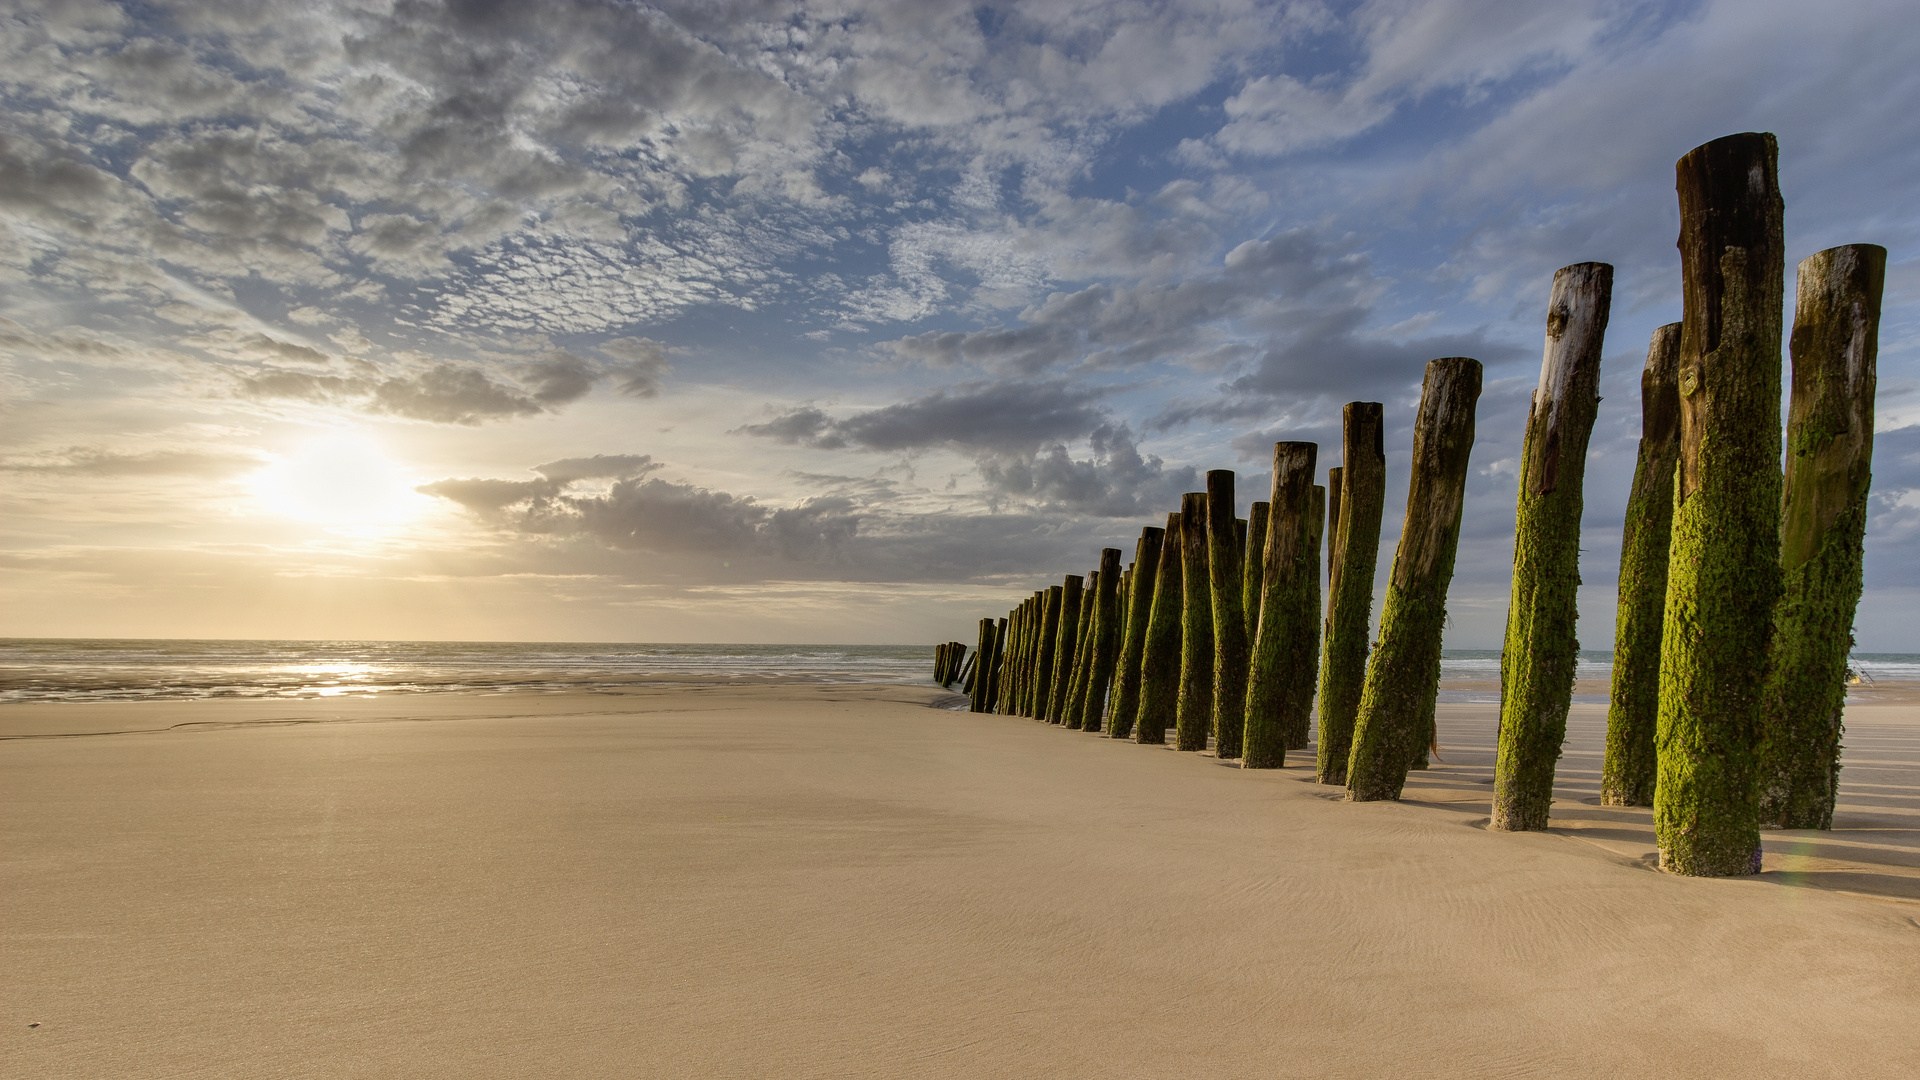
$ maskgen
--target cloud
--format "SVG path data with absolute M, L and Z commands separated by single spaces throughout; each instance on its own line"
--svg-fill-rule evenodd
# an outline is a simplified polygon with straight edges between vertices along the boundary
M 117 451 L 98 447 L 79 446 L 31 456 L 0 459 L 0 471 L 80 477 L 180 477 L 198 479 L 225 479 L 257 468 L 264 462 L 259 456 L 243 453 L 184 450 Z
M 974 383 L 936 390 L 921 397 L 835 420 L 813 406 L 793 410 L 765 423 L 742 426 L 740 433 L 824 449 L 853 448 L 884 452 L 914 451 L 943 446 L 965 451 L 1018 449 L 1087 435 L 1104 423 L 1107 414 L 1096 404 L 1106 393 L 1098 388 L 1072 387 L 1060 381 L 1021 381 Z
M 667 358 L 671 348 L 666 343 L 643 337 L 621 337 L 602 342 L 598 347 L 599 351 L 615 360 L 612 370 L 617 388 L 625 395 L 641 398 L 657 397 L 665 379 L 673 370 Z

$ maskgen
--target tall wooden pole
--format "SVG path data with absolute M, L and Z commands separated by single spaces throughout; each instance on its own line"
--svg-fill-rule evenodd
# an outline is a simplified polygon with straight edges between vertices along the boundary
M 1313 546 L 1312 495 L 1318 445 L 1310 442 L 1275 443 L 1268 527 L 1259 556 L 1260 572 L 1264 595 L 1253 605 L 1261 614 L 1253 645 L 1245 708 L 1243 769 L 1284 767 L 1291 713 L 1311 710 L 1313 685 L 1296 677 L 1309 649 L 1318 654 L 1318 546 Z
M 1875 245 L 1850 245 L 1819 252 L 1799 264 L 1795 321 L 1789 342 L 1793 366 L 1781 535 L 1784 590 L 1774 615 L 1775 633 L 1768 681 L 1760 778 L 1761 822 L 1788 829 L 1830 829 L 1838 781 L 1847 658 L 1853 645 L 1852 624 L 1862 589 L 1862 560 L 1872 456 L 1878 331 L 1887 251 Z
M 1307 546 L 1312 562 L 1307 589 L 1310 602 L 1305 610 L 1295 616 L 1301 620 L 1298 635 L 1305 648 L 1288 676 L 1297 684 L 1291 700 L 1294 704 L 1282 712 L 1287 750 L 1303 749 L 1310 744 L 1311 716 L 1318 684 L 1321 642 L 1320 629 L 1323 600 L 1320 579 L 1320 550 L 1327 520 L 1327 487 L 1313 485 Z
M 1657 722 L 1659 670 L 1679 431 L 1678 365 L 1681 323 L 1664 324 L 1653 333 L 1641 379 L 1642 434 L 1623 527 L 1606 743 L 1601 782 L 1601 804 L 1617 806 L 1652 806 L 1656 779 L 1655 731 Z
M 976 646 L 976 665 L 970 695 L 969 711 L 976 713 L 986 712 L 994 670 L 997 631 L 995 619 L 983 617 L 979 622 L 978 642 Z
M 1230 470 L 1210 470 L 1207 474 L 1208 567 L 1215 652 L 1213 671 L 1213 722 L 1216 756 L 1233 760 L 1241 755 L 1250 648 L 1242 603 L 1241 553 L 1244 543 L 1235 514 L 1235 473 Z
M 1147 525 L 1138 541 L 1123 625 L 1123 642 L 1117 667 L 1108 731 L 1113 738 L 1126 738 L 1132 736 L 1139 707 L 1143 663 L 1148 627 L 1157 584 L 1161 548 L 1165 535 L 1162 529 Z
M 1322 784 L 1345 785 L 1355 722 L 1362 694 L 1370 646 L 1373 589 L 1385 495 L 1385 464 L 1383 446 L 1383 404 L 1376 402 L 1351 402 L 1344 406 L 1340 506 L 1337 533 L 1337 565 L 1332 577 L 1319 686 L 1320 729 L 1316 778 Z
M 1090 674 L 1081 708 L 1081 730 L 1097 732 L 1101 730 L 1108 690 L 1113 681 L 1121 634 L 1120 580 L 1123 576 L 1119 567 L 1122 552 L 1114 547 L 1102 550 L 1101 585 L 1096 599 L 1091 644 Z
M 1082 596 L 1078 624 L 1074 641 L 1074 665 L 1069 675 L 1067 694 L 1060 721 L 1062 726 L 1077 730 L 1081 723 L 1080 708 L 1089 674 L 1091 629 L 1096 605 L 1095 599 L 1100 585 L 1098 570 L 1088 573 Z
M 1181 685 L 1183 649 L 1184 590 L 1183 583 L 1184 544 L 1181 534 L 1182 514 L 1174 513 L 1167 516 L 1146 636 L 1142 650 L 1139 703 L 1135 715 L 1135 740 L 1141 744 L 1164 745 L 1166 728 L 1174 725 Z
M 994 630 L 991 673 L 983 701 L 983 707 L 977 711 L 991 713 L 996 712 L 1005 684 L 1006 654 L 1010 617 L 997 618 Z
M 1548 309 L 1546 337 L 1539 384 L 1534 392 L 1523 443 L 1516 510 L 1514 563 L 1502 675 L 1501 713 L 1491 828 L 1515 832 L 1547 827 L 1556 766 L 1564 741 L 1578 658 L 1576 630 L 1580 532 L 1587 449 L 1599 402 L 1600 365 L 1610 308 L 1613 266 L 1591 261 L 1566 267 L 1555 273 Z
M 1064 603 L 1064 586 L 1050 586 L 1047 590 L 1037 652 L 1037 661 L 1034 682 L 1030 692 L 1032 717 L 1045 722 L 1048 718 L 1047 706 L 1056 666 L 1059 631 L 1063 623 Z
M 1213 696 L 1215 655 L 1209 572 L 1207 519 L 1208 495 L 1203 492 L 1183 494 L 1180 521 L 1180 544 L 1182 555 L 1182 618 L 1180 678 L 1176 720 L 1176 749 L 1180 751 L 1205 751 L 1213 718 Z
M 1263 501 L 1252 502 L 1248 519 L 1247 541 L 1242 559 L 1242 608 L 1250 644 L 1256 640 L 1258 631 L 1260 606 L 1264 598 L 1265 553 L 1272 504 Z
M 1039 641 L 1045 616 L 1046 590 L 1039 590 L 1029 597 L 1023 619 L 1021 654 L 1017 695 L 1014 700 L 1014 714 L 1031 718 L 1034 714 L 1032 692 L 1039 666 Z
M 1677 163 L 1683 296 L 1680 371 L 1681 425 L 1661 662 L 1655 821 L 1663 869 L 1692 876 L 1729 876 L 1759 871 L 1757 760 L 1773 605 L 1780 595 L 1781 434 L 1780 429 L 1783 207 L 1777 180 L 1777 145 L 1772 134 L 1748 133 L 1717 139 L 1690 152 Z
M 1412 758 L 1414 741 L 1423 737 L 1437 697 L 1447 590 L 1453 573 L 1482 371 L 1478 360 L 1453 356 L 1428 363 L 1415 429 L 1407 511 L 1383 607 L 1380 642 L 1368 665 L 1348 769 L 1348 798 L 1356 802 L 1399 798 Z M 1358 569 L 1349 563 L 1342 571 L 1347 575 Z M 1351 484 L 1354 475 L 1350 467 L 1344 479 Z
M 1056 634 L 1053 673 L 1047 692 L 1044 718 L 1051 724 L 1062 724 L 1065 719 L 1068 692 L 1077 657 L 1076 652 L 1080 630 L 1080 619 L 1084 590 L 1084 578 L 1080 575 L 1066 575 L 1063 581 L 1061 614 Z

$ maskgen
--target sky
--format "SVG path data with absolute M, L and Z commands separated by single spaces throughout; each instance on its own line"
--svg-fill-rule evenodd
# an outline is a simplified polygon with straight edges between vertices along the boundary
M 1585 493 L 1580 638 L 1610 647 L 1621 523 L 1639 435 L 1639 376 L 1652 330 L 1681 316 L 1673 162 L 1710 138 L 1755 129 L 1778 135 L 1789 266 L 1833 244 L 1872 242 L 1889 249 L 1860 650 L 1920 652 L 1920 45 L 1910 2 L 1273 2 L 567 2 L 0 1 L 0 635 L 914 643 L 951 639 L 1139 536 L 1215 469 L 1235 469 L 1241 509 L 1266 496 L 1274 440 L 1317 441 L 1321 469 L 1338 464 L 1341 405 L 1380 400 L 1387 416 L 1388 490 L 1380 589 L 1403 515 L 1412 424 L 1426 361 L 1464 354 L 1486 365 L 1446 645 L 1498 648 L 1507 605 L 1517 462 L 1555 269 L 1595 259 L 1617 268 Z

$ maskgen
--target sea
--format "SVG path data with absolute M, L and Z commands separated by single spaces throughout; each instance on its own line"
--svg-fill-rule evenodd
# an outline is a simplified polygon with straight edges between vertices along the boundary
M 925 684 L 931 682 L 932 645 L 810 645 L 304 640 L 0 639 L 0 704 L 26 702 L 176 700 L 215 698 L 319 698 L 449 692 L 616 690 L 638 684 L 744 682 Z M 1491 650 L 1449 650 L 1443 654 L 1441 701 L 1498 701 L 1499 652 Z M 1856 654 L 1852 661 L 1862 684 L 1920 682 L 1920 654 Z M 1611 677 L 1610 653 L 1582 652 L 1576 677 L 1590 690 Z M 1605 703 L 1605 694 L 1575 694 L 1576 703 Z

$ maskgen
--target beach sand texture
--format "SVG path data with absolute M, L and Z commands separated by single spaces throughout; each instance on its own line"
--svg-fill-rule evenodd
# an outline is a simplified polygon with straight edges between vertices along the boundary
M 1575 706 L 1551 833 L 1487 833 L 1495 706 L 1442 705 L 1443 765 L 1413 778 L 1404 803 L 1346 804 L 1311 780 L 1311 749 L 1271 773 L 1005 717 L 928 709 L 955 696 L 906 686 L 705 686 L 605 694 L 423 695 L 365 700 L 8 706 L 0 716 L 0 816 L 5 945 L 0 1072 L 10 1077 L 1915 1077 L 1920 1068 L 1920 707 L 1899 703 L 1853 707 L 1835 832 L 1767 834 L 1766 874 L 1736 881 L 1677 878 L 1653 870 L 1650 812 L 1597 806 L 1603 706 Z

